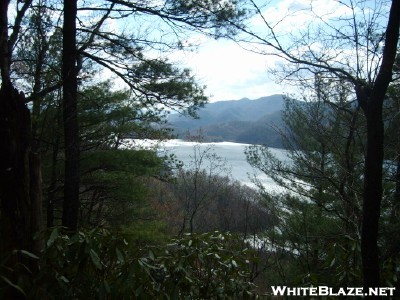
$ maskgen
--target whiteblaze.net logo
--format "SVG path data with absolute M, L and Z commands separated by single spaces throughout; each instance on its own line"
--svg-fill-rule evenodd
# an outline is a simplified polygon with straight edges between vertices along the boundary
M 334 288 L 326 286 L 308 287 L 299 287 L 277 286 L 271 286 L 272 295 L 277 296 L 339 296 L 337 297 L 346 296 L 394 296 L 395 287 L 381 287 L 365 289 L 361 287 L 348 287 Z

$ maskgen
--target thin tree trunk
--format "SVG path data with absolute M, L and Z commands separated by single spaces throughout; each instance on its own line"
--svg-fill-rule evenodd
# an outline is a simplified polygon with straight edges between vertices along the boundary
M 31 211 L 32 215 L 31 226 L 33 234 L 39 233 L 43 230 L 44 226 L 43 213 L 43 198 L 42 183 L 41 162 L 39 154 L 31 152 L 29 157 L 30 169 L 30 189 Z M 38 236 L 33 236 L 32 246 L 32 250 L 35 254 L 39 255 L 44 248 L 44 240 Z
M 60 151 L 62 121 L 61 110 L 61 103 L 56 109 L 56 113 L 55 126 L 56 130 L 54 132 L 53 136 L 54 139 L 52 143 L 52 155 L 50 171 L 50 183 L 47 190 L 47 217 L 46 221 L 47 223 L 47 227 L 54 227 L 55 216 L 54 214 L 56 205 L 58 201 L 57 194 L 58 189 L 59 191 L 58 182 L 59 178 L 58 177 L 58 158 Z
M 8 10 L 9 0 L 0 1 L 0 64 L 2 84 L 2 88 L 5 88 L 11 85 L 10 76 L 10 71 L 11 53 L 9 53 L 8 36 Z M 6 91 L 4 91 L 3 96 L 6 96 Z
M 79 199 L 79 185 L 80 181 L 79 168 L 80 153 L 79 144 L 79 131 L 77 105 L 77 71 L 76 64 L 77 60 L 76 39 L 76 30 L 77 0 L 64 0 L 64 15 L 63 38 L 63 56 L 62 60 L 63 64 L 62 68 L 63 82 L 63 117 L 64 127 L 65 149 L 65 172 L 64 195 L 62 225 L 70 230 L 75 231 L 78 225 Z
M 50 184 L 47 191 L 47 227 L 49 228 L 54 226 L 54 212 L 56 201 L 57 179 L 58 181 L 57 174 L 57 159 L 59 152 L 59 146 L 60 140 L 59 135 L 56 134 L 56 135 L 52 151 L 52 156 L 50 176 Z M 57 123 L 57 128 L 59 124 L 60 123 Z

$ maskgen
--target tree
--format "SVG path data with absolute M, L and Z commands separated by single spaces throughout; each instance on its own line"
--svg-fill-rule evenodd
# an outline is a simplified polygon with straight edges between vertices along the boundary
M 76 66 L 78 57 L 77 55 L 76 40 L 77 33 L 76 29 L 77 7 L 77 0 L 64 0 L 63 44 L 62 63 L 63 95 L 63 113 L 65 152 L 65 170 L 64 191 L 63 212 L 62 225 L 72 231 L 76 231 L 78 224 L 79 198 L 79 188 L 80 174 L 79 170 L 80 158 L 79 135 L 78 113 L 77 109 L 78 105 L 78 78 L 78 71 Z
M 178 196 L 184 205 L 184 212 L 183 221 L 180 232 L 180 236 L 187 230 L 191 233 L 193 233 L 195 229 L 195 220 L 202 210 L 203 210 L 210 205 L 212 200 L 223 187 L 223 183 L 221 182 L 215 185 L 214 179 L 219 175 L 224 174 L 228 174 L 229 170 L 224 160 L 213 152 L 212 146 L 208 146 L 203 150 L 199 144 L 195 144 L 193 148 L 193 154 L 191 157 L 192 161 L 189 165 L 189 171 L 182 168 L 179 171 L 177 178 L 183 182 L 176 184 L 176 188 L 180 189 Z
M 261 8 L 253 1 L 249 1 L 264 27 L 262 32 L 238 25 L 245 37 L 241 40 L 248 47 L 254 46 L 251 50 L 264 54 L 272 54 L 284 59 L 288 64 L 276 75 L 281 75 L 288 80 L 293 79 L 300 79 L 310 86 L 310 74 L 311 76 L 311 88 L 316 76 L 325 81 L 333 80 L 344 81 L 352 86 L 358 103 L 365 115 L 367 129 L 362 214 L 363 218 L 362 225 L 361 249 L 363 266 L 364 287 L 380 286 L 379 266 L 378 235 L 379 219 L 381 215 L 383 160 L 384 125 L 382 117 L 382 109 L 388 87 L 392 80 L 392 71 L 398 46 L 400 17 L 398 13 L 400 9 L 400 1 L 394 0 L 389 3 L 380 1 L 370 7 L 368 2 L 362 1 L 354 1 L 338 2 L 334 12 L 320 14 L 314 10 L 314 2 L 307 8 L 302 7 L 300 11 L 307 10 L 309 19 L 315 21 L 308 23 L 304 30 L 298 31 L 298 35 L 283 35 L 279 28 L 279 24 L 288 25 L 284 21 L 290 17 L 270 22 L 263 14 Z
M 196 172 L 192 169 L 177 171 L 172 182 L 159 181 L 150 183 L 153 210 L 167 226 L 169 234 L 176 235 L 193 232 L 200 233 L 210 232 L 214 230 L 239 234 L 244 245 L 245 244 L 270 227 L 274 221 L 274 217 L 262 203 L 263 199 L 257 190 L 232 180 L 228 176 L 212 174 L 205 169 L 201 172 Z M 197 196 L 193 194 L 197 191 Z
M 148 177 L 161 177 L 163 159 L 158 157 L 154 150 L 134 149 L 129 144 L 130 138 L 156 138 L 169 134 L 163 129 L 154 128 L 154 124 L 162 123 L 163 116 L 156 111 L 143 111 L 140 102 L 131 95 L 128 90 L 112 91 L 112 83 L 108 81 L 89 86 L 81 90 L 79 97 L 79 116 L 82 157 L 81 170 L 81 190 L 80 194 L 81 204 L 79 222 L 83 227 L 99 226 L 128 226 L 137 225 L 139 219 L 146 224 L 155 225 L 147 222 L 154 222 L 154 215 L 149 208 L 148 191 L 152 187 L 147 184 Z
M 64 224 L 73 229 L 76 223 L 79 159 L 78 126 L 76 122 L 76 75 L 84 82 L 96 72 L 108 69 L 124 81 L 145 109 L 170 107 L 191 114 L 206 101 L 202 87 L 198 86 L 189 71 L 176 68 L 161 54 L 163 50 L 185 48 L 184 38 L 187 33 L 194 30 L 208 34 L 218 31 L 231 30 L 229 23 L 225 21 L 226 16 L 240 20 L 244 16 L 235 1 L 199 2 L 194 2 L 189 5 L 185 2 L 179 1 L 154 2 L 150 1 L 135 3 L 128 1 L 85 1 L 81 6 L 65 1 L 65 11 L 61 2 L 39 0 L 19 2 L 15 5 L 17 12 L 8 20 L 8 8 L 11 1 L 3 1 L 1 5 L 1 67 L 3 94 L 2 99 L 9 98 L 12 103 L 21 103 L 18 113 L 6 108 L 3 112 L 2 122 L 25 124 L 18 134 L 15 126 L 3 126 L 9 134 L 9 142 L 4 143 L 2 159 L 5 169 L 9 169 L 10 156 L 14 146 L 21 148 L 21 157 L 15 160 L 21 163 L 21 176 L 6 176 L 4 194 L 10 195 L 21 192 L 19 196 L 6 196 L 10 198 L 25 198 L 28 193 L 27 181 L 38 187 L 40 167 L 32 167 L 30 173 L 26 164 L 22 167 L 22 153 L 33 143 L 28 137 L 29 112 L 24 105 L 32 101 L 34 117 L 34 136 L 36 140 L 37 129 L 36 118 L 41 111 L 43 97 L 59 90 L 62 85 L 66 84 L 64 104 L 65 137 L 68 148 L 66 152 L 67 167 L 66 202 Z M 61 75 L 61 60 L 57 51 L 52 52 L 53 56 L 48 54 L 58 47 L 51 47 L 61 41 L 59 19 L 71 25 L 64 26 L 65 44 L 65 55 L 71 49 L 71 56 L 64 55 L 64 79 Z M 136 21 L 142 17 L 142 22 L 133 22 L 132 31 L 110 29 L 110 21 L 134 18 Z M 12 210 L 24 211 L 26 200 L 13 200 L 16 206 L 3 204 L 5 215 L 13 216 Z M 161 31 L 166 32 L 168 36 L 149 33 L 156 23 L 163 24 Z M 21 43 L 35 47 L 35 51 L 24 51 Z M 32 35 L 34 43 L 26 43 L 28 34 L 36 31 L 37 35 Z M 26 55 L 21 59 L 11 59 L 16 53 Z M 14 86 L 28 95 L 25 100 Z M 146 19 L 151 19 L 150 27 L 145 26 Z M 32 194 L 32 198 L 39 195 L 38 188 Z M 75 30 L 76 18 L 78 18 L 79 25 Z M 29 19 L 34 26 L 26 26 Z M 30 11 L 33 13 L 27 18 L 24 16 Z M 12 188 L 23 185 L 27 188 Z M 10 36 L 7 28 L 12 28 Z M 61 18 L 63 10 L 66 17 Z M 145 27 L 147 32 L 140 32 Z M 27 180 L 22 185 L 21 179 Z M 35 141 L 35 152 L 38 146 Z M 71 40 L 68 44 L 67 35 Z
M 9 36 L 8 10 L 10 1 L 2 1 L 0 7 L 0 67 L 1 71 L 0 110 L 0 125 L 2 129 L 2 142 L 0 148 L 0 193 L 1 209 L 0 221 L 2 244 L 0 253 L 6 253 L 16 249 L 23 249 L 37 253 L 41 250 L 40 239 L 34 240 L 34 234 L 41 230 L 41 205 L 40 168 L 37 155 L 31 148 L 31 126 L 30 113 L 24 93 L 15 88 L 11 77 L 12 51 L 18 39 L 21 22 L 32 1 L 26 1 L 16 5 L 17 10 L 12 31 Z
M 359 108 L 355 104 L 350 87 L 344 83 L 340 84 L 334 81 L 324 84 L 312 94 L 308 93 L 302 101 L 286 98 L 282 117 L 287 129 L 280 131 L 288 153 L 288 160 L 278 159 L 268 148 L 261 146 L 250 147 L 247 151 L 247 159 L 254 166 L 269 176 L 284 189 L 281 193 L 274 194 L 263 189 L 261 185 L 266 201 L 265 205 L 271 209 L 279 221 L 274 229 L 267 233 L 267 241 L 271 242 L 276 254 L 282 252 L 286 260 L 290 260 L 292 270 L 285 270 L 285 280 L 293 280 L 293 277 L 299 276 L 310 285 L 328 281 L 331 285 L 357 285 L 360 278 L 361 266 L 358 256 L 359 236 L 359 229 L 361 222 L 361 209 L 362 185 L 365 127 L 365 121 Z M 295 282 L 286 282 L 287 285 Z

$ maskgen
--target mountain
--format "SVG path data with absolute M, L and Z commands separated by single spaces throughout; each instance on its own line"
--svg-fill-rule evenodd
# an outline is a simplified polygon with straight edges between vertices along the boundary
M 196 136 L 201 128 L 205 141 L 217 142 L 226 141 L 255 144 L 265 144 L 268 146 L 280 148 L 282 145 L 279 134 L 271 127 L 275 126 L 280 127 L 282 126 L 281 112 L 284 101 L 282 95 L 272 95 L 254 100 L 246 99 L 227 101 L 221 101 L 207 104 L 198 111 L 199 119 L 194 119 L 179 115 L 171 115 L 168 120 L 170 126 L 174 131 L 178 138 L 185 139 L 189 133 Z

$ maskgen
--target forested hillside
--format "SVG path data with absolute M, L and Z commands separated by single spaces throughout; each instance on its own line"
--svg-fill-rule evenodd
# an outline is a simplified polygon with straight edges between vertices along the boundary
M 227 101 L 220 101 L 207 104 L 197 112 L 199 118 L 195 119 L 180 115 L 171 115 L 168 119 L 168 123 L 178 138 L 184 139 L 189 135 L 196 135 L 200 130 L 205 141 L 215 142 L 228 141 L 253 144 L 264 144 L 271 147 L 282 148 L 282 141 L 278 129 L 283 127 L 281 115 L 284 101 L 282 95 L 275 95 L 252 100 L 246 99 Z

